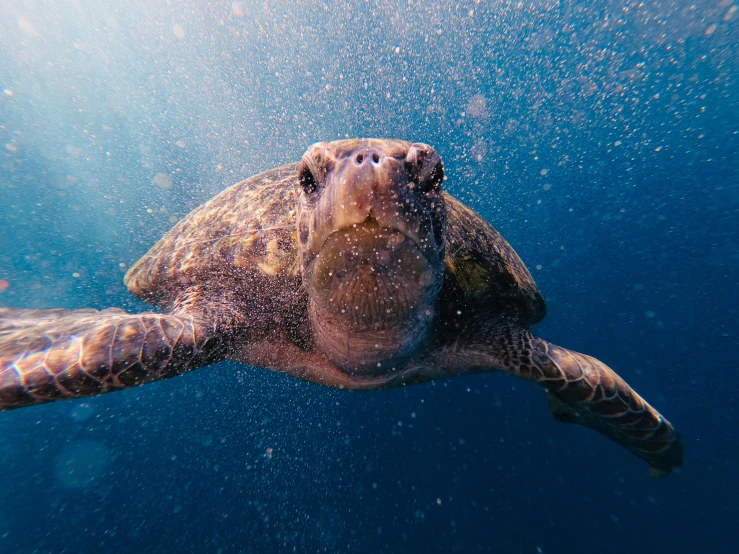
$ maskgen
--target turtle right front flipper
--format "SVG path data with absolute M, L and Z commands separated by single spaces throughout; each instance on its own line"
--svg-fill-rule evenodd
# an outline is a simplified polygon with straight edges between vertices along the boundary
M 0 411 L 53 401 L 105 393 L 175 376 L 222 359 L 221 348 L 207 328 L 191 317 L 153 313 L 129 314 L 117 309 L 98 310 L 32 310 L 5 308 L 0 310 Z
M 627 449 L 651 465 L 651 476 L 660 477 L 668 474 L 683 464 L 683 446 L 681 438 L 669 421 L 640 396 L 618 375 L 604 363 L 590 356 L 569 350 L 547 342 L 537 337 L 531 337 L 531 379 L 545 386 L 549 396 L 549 407 L 557 421 L 582 425 L 592 428 Z
M 559 422 L 576 423 L 594 429 L 648 463 L 654 476 L 666 475 L 683 464 L 683 445 L 680 436 L 669 422 L 640 396 L 607 365 L 592 357 L 557 346 L 535 336 L 515 321 L 502 318 L 484 325 L 475 325 L 462 330 L 442 348 L 438 361 L 441 371 L 452 374 L 500 371 L 537 383 L 547 389 L 550 410 Z

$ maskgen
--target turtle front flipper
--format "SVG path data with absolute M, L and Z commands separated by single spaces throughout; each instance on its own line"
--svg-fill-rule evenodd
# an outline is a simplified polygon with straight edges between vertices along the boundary
M 550 408 L 558 421 L 580 424 L 594 429 L 627 449 L 650 465 L 654 476 L 664 476 L 683 464 L 683 445 L 679 435 L 668 421 L 635 392 L 628 384 L 606 365 L 595 358 L 559 347 L 536 337 L 514 322 L 500 321 L 475 329 L 468 329 L 459 334 L 457 340 L 444 348 L 442 358 L 458 372 L 471 371 L 502 371 L 543 385 L 548 391 Z
M 0 308 L 0 411 L 58 400 L 101 394 L 175 376 L 222 359 L 220 345 L 207 328 L 191 317 L 151 313 L 129 314 L 117 309 L 98 310 L 33 310 Z
M 683 446 L 680 436 L 669 422 L 630 387 L 625 381 L 606 365 L 595 358 L 554 345 L 536 337 L 531 337 L 531 379 L 546 387 L 549 397 L 549 407 L 557 421 L 576 423 L 592 428 L 631 451 L 650 465 L 652 475 L 658 477 L 667 475 L 683 464 Z

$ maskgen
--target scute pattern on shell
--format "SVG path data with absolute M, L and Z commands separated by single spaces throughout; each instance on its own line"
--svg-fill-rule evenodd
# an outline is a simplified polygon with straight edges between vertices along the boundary
M 293 163 L 257 175 L 232 186 L 190 213 L 165 234 L 127 273 L 125 282 L 131 293 L 164 309 L 185 289 L 192 284 L 219 280 L 240 274 L 245 277 L 254 272 L 267 278 L 288 275 L 296 277 L 298 272 L 295 210 L 299 193 L 297 178 L 297 164 Z
M 545 302 L 529 271 L 511 246 L 493 227 L 478 214 L 451 196 L 445 193 L 447 212 L 447 230 L 445 287 L 441 300 L 442 308 L 455 309 L 460 305 L 473 308 L 477 311 L 497 314 L 504 313 L 517 317 L 523 324 L 533 324 L 543 319 L 546 314 Z

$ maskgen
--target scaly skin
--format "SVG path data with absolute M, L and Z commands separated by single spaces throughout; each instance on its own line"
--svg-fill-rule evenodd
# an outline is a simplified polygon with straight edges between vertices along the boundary
M 132 315 L 116 309 L 103 310 L 31 310 L 0 308 L 0 411 L 65 399 L 104 393 L 175 376 L 211 363 L 220 357 L 218 342 L 191 317 L 145 313 Z
M 457 339 L 442 347 L 437 364 L 440 372 L 476 372 L 501 371 L 542 385 L 548 391 L 550 408 L 558 421 L 580 424 L 594 429 L 627 449 L 650 465 L 654 476 L 666 475 L 682 464 L 683 445 L 680 437 L 671 424 L 634 391 L 625 381 L 606 365 L 595 358 L 559 347 L 533 335 L 516 321 L 502 319 L 482 324 L 471 325 L 457 333 Z
M 0 308 L 0 411 L 60 400 L 101 394 L 176 376 L 223 359 L 224 344 L 191 317 L 150 313 L 128 314 L 120 310 L 29 310 Z M 594 429 L 627 449 L 650 465 L 654 475 L 665 475 L 682 464 L 682 441 L 672 425 L 644 400 L 610 368 L 595 358 L 556 346 L 533 335 L 515 321 L 501 320 L 461 329 L 454 340 L 441 343 L 425 354 L 425 361 L 411 360 L 407 379 L 400 370 L 393 383 L 376 383 L 368 388 L 403 385 L 442 377 L 481 372 L 500 371 L 543 385 L 550 396 L 550 407 L 558 421 L 577 423 Z M 349 388 L 367 388 L 360 379 L 355 384 L 349 375 L 335 383 L 328 378 L 337 371 L 320 356 L 311 355 L 309 366 L 316 366 L 316 376 L 298 374 L 296 370 L 287 372 L 324 384 Z M 285 360 L 277 360 L 272 366 L 283 365 Z

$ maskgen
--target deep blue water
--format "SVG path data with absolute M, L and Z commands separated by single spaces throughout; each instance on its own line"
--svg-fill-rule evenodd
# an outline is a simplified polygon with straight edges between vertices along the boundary
M 739 12 L 734 1 L 456 2 L 304 2 L 276 3 L 4 0 L 0 5 L 0 286 L 1 306 L 147 309 L 126 293 L 121 276 L 179 217 L 227 186 L 259 171 L 299 158 L 310 143 L 350 136 L 392 137 L 428 142 L 445 160 L 447 189 L 481 212 L 505 235 L 527 264 L 548 301 L 549 315 L 534 331 L 552 342 L 596 356 L 615 369 L 678 428 L 685 440 L 685 467 L 665 480 L 648 478 L 646 464 L 591 431 L 554 422 L 541 389 L 500 375 L 465 377 L 397 390 L 353 393 L 323 388 L 262 370 L 224 363 L 130 391 L 0 414 L 0 552 L 482 552 L 511 553 L 736 552 L 739 479 L 737 328 L 739 260 Z

